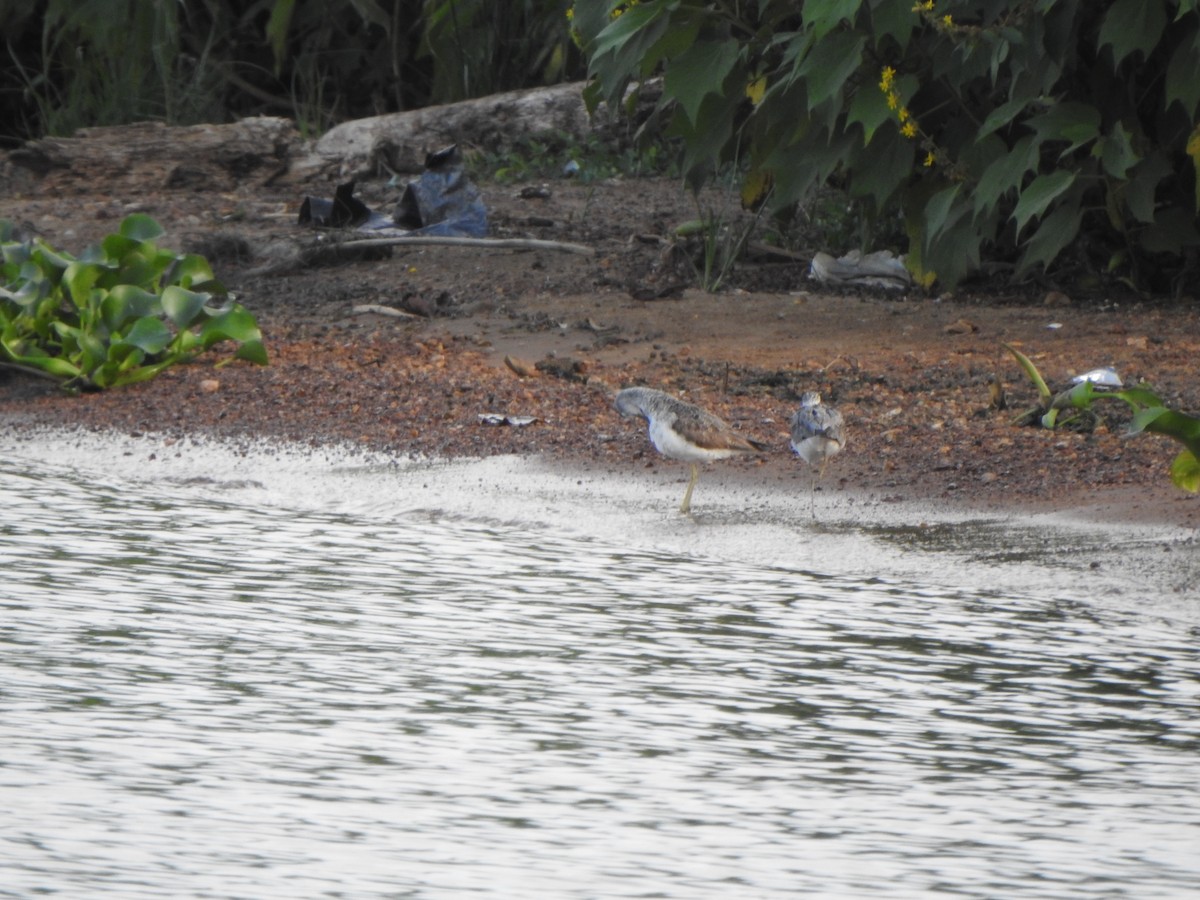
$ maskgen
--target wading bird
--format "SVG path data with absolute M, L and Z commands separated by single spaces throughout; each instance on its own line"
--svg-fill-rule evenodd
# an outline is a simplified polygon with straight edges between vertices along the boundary
M 726 458 L 739 454 L 760 452 L 766 449 L 764 445 L 738 434 L 725 422 L 711 413 L 657 390 L 641 387 L 622 389 L 616 396 L 615 407 L 622 416 L 640 415 L 647 420 L 649 437 L 658 452 L 667 458 L 691 463 L 691 476 L 680 509 L 680 513 L 689 513 L 692 492 L 699 475 L 699 463 Z
M 820 394 L 813 390 L 802 394 L 800 407 L 791 419 L 791 445 L 796 454 L 814 469 L 810 485 L 810 505 L 815 516 L 815 484 L 822 474 L 827 461 L 842 450 L 846 442 L 844 419 L 839 411 L 822 403 Z

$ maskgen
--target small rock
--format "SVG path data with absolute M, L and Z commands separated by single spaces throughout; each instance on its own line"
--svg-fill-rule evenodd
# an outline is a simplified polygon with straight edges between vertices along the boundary
M 199 384 L 201 391 L 205 393 L 216 393 L 220 388 L 220 382 L 215 379 L 204 379 Z
M 1046 294 L 1043 302 L 1046 307 L 1069 307 L 1072 302 L 1069 296 L 1060 291 L 1051 291 Z
M 1138 336 L 1136 337 L 1127 337 L 1125 341 L 1126 345 L 1138 350 L 1148 350 L 1149 338 L 1145 336 Z

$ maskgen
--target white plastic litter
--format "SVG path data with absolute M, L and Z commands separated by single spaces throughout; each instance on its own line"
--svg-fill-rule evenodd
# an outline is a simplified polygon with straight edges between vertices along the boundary
M 912 278 L 905 266 L 903 259 L 886 250 L 877 251 L 866 255 L 855 249 L 837 259 L 828 253 L 817 252 L 810 265 L 810 278 L 825 284 L 848 284 L 880 287 L 892 289 L 905 289 L 912 286 Z

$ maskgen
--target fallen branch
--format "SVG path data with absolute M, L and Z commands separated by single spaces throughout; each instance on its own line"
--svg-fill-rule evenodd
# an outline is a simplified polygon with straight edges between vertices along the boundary
M 395 317 L 420 319 L 425 317 L 397 308 L 376 304 L 364 304 L 353 306 L 351 310 L 351 314 L 376 314 Z
M 351 239 L 341 242 L 340 246 L 358 248 L 388 247 L 395 246 L 422 246 L 443 245 L 498 249 L 553 250 L 588 256 L 595 256 L 595 249 L 585 245 L 537 239 L 505 238 L 501 239 L 418 235 L 380 238 Z

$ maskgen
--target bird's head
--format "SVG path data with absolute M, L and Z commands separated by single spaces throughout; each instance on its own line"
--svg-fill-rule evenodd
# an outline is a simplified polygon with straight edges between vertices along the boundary
M 645 414 L 641 400 L 641 388 L 628 388 L 618 392 L 614 401 L 614 406 L 620 415 L 627 417 L 634 416 L 644 416 Z

